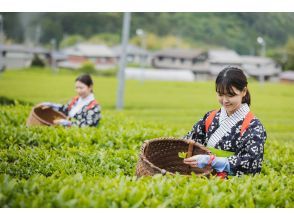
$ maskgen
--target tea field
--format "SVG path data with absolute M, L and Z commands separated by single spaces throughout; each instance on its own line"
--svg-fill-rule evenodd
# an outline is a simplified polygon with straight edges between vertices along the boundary
M 261 175 L 234 177 L 224 181 L 213 177 L 209 179 L 193 176 L 188 178 L 178 175 L 172 177 L 158 175 L 153 177 L 135 178 L 135 169 L 140 148 L 144 140 L 160 137 L 181 137 L 189 131 L 195 122 L 209 110 L 219 108 L 214 90 L 214 82 L 192 82 L 126 81 L 125 100 L 124 110 L 120 111 L 115 110 L 117 82 L 115 78 L 110 78 L 94 76 L 94 92 L 102 107 L 103 118 L 98 128 L 84 128 L 40 127 L 26 128 L 25 123 L 33 105 L 45 101 L 64 103 L 74 96 L 74 83 L 77 73 L 63 70 L 56 74 L 47 69 L 23 69 L 25 70 L 8 71 L 0 75 L 0 207 L 290 207 L 294 208 L 294 180 L 293 176 L 294 158 L 294 85 L 274 83 L 266 83 L 262 85 L 250 80 L 249 88 L 252 96 L 252 110 L 265 126 L 268 137 L 265 147 L 264 163 Z

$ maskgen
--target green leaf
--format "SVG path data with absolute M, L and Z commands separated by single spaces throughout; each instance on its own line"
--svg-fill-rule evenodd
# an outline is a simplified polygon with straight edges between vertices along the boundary
M 179 158 L 183 158 L 183 159 L 187 157 L 187 152 L 178 152 L 178 154 Z
M 208 148 L 211 152 L 213 154 L 216 156 L 221 157 L 226 157 L 233 156 L 234 154 L 234 152 L 233 152 L 222 150 L 217 149 L 213 147 L 208 147 Z

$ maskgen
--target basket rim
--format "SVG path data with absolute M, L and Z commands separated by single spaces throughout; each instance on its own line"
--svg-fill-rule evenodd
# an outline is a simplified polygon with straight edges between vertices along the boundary
M 42 107 L 41 105 L 37 105 L 33 107 L 32 113 L 33 117 L 37 118 L 39 121 L 47 125 L 52 125 L 52 124 L 44 120 L 38 116 L 35 112 L 35 110 Z M 51 110 L 63 117 L 66 118 L 66 115 L 59 111 L 54 110 L 53 108 L 49 107 Z

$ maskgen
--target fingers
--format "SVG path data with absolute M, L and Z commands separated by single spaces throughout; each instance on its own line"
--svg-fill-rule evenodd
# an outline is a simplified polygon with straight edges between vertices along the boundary
M 196 157 L 194 156 L 187 158 L 184 159 L 184 162 L 191 162 L 196 161 Z
M 186 164 L 192 167 L 197 167 L 197 161 L 192 161 L 194 162 L 183 162 Z
M 54 122 L 52 123 L 56 124 L 59 124 L 60 120 L 61 119 L 56 119 L 52 121 Z
M 191 166 L 192 167 L 198 167 L 197 159 L 197 155 L 187 158 L 186 157 L 183 161 L 184 163 Z
M 184 159 L 183 163 L 184 161 L 184 165 L 185 164 L 189 165 L 193 167 L 196 167 L 197 166 L 197 162 L 194 158 L 194 160 L 186 160 L 189 159 L 191 158 L 186 158 L 188 159 Z

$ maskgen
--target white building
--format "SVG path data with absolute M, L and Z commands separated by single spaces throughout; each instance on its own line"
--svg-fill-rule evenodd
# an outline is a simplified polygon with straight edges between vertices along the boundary
M 277 80 L 279 75 L 281 72 L 281 66 L 276 63 L 273 59 L 267 57 L 253 56 L 241 56 L 242 63 L 242 67 L 247 74 L 252 77 L 259 79 L 263 78 L 266 80 Z
M 156 68 L 173 69 L 178 69 L 193 70 L 198 67 L 200 63 L 203 63 L 206 59 L 206 54 L 201 50 L 189 49 L 185 49 L 174 48 L 170 49 L 165 49 L 157 52 L 153 54 L 152 62 L 152 66 Z
M 280 73 L 279 78 L 281 82 L 292 83 L 294 83 L 294 71 L 288 70 L 290 71 L 287 71 Z
M 88 44 L 84 43 L 82 44 L 78 44 L 74 46 L 66 48 L 61 51 L 63 53 L 67 56 L 67 60 L 65 61 L 59 62 L 58 65 L 60 67 L 76 69 L 81 67 L 85 62 L 89 61 L 93 63 L 96 69 L 107 69 L 115 67 L 117 63 L 116 57 L 112 50 L 108 47 L 106 45 Z
M 131 44 L 128 44 L 126 49 L 127 57 L 127 61 L 130 63 L 142 64 L 145 66 L 149 66 L 151 63 L 151 53 L 148 51 L 144 49 Z M 119 60 L 121 56 L 122 50 L 122 46 L 120 45 L 118 45 L 111 48 L 116 56 L 117 60 Z
M 25 45 L 14 44 L 12 45 L 0 45 L 1 61 L 2 68 L 7 69 L 17 69 L 30 67 L 35 54 L 36 55 L 38 55 L 42 60 L 46 62 L 48 59 L 49 55 L 49 51 L 43 48 L 37 47 L 34 48 L 25 46 Z

